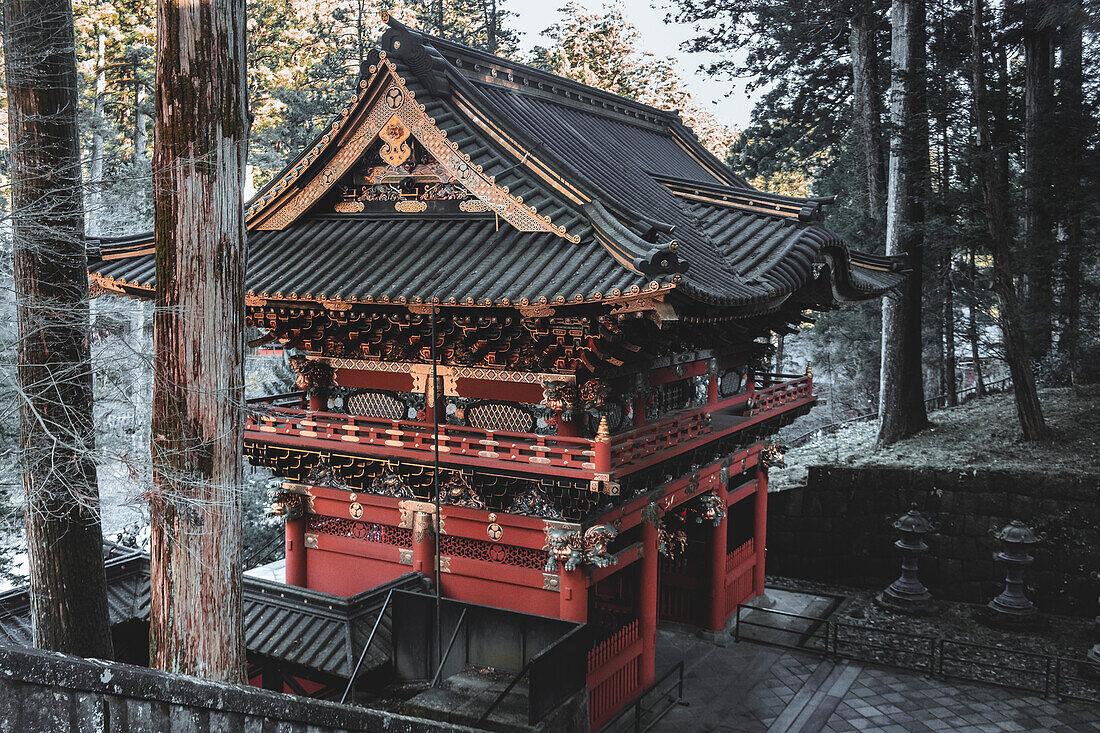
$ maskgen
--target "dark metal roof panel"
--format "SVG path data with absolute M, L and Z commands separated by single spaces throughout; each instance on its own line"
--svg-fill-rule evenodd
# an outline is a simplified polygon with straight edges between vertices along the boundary
M 602 247 L 575 245 L 553 234 L 520 232 L 491 218 L 427 219 L 414 218 L 376 219 L 332 216 L 303 220 L 282 231 L 250 231 L 246 287 L 255 293 L 339 296 L 365 298 L 432 297 L 497 301 L 505 297 L 511 300 L 567 297 L 646 285 L 648 279 L 624 269 Z M 152 254 L 141 257 L 93 262 L 92 271 L 100 275 L 139 284 L 153 283 L 155 274 Z

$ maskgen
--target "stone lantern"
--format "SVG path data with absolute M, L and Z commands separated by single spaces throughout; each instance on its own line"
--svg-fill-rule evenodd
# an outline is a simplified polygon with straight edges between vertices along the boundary
M 924 540 L 925 535 L 933 530 L 932 523 L 920 513 L 915 502 L 908 512 L 896 520 L 892 525 L 901 536 L 893 545 L 902 553 L 902 569 L 900 577 L 896 580 L 880 595 L 879 600 L 882 605 L 890 610 L 907 614 L 926 614 L 933 611 L 932 596 L 918 579 L 918 571 L 919 557 L 927 551 L 928 547 Z
M 1042 541 L 1043 537 L 1019 520 L 1014 520 L 1007 525 L 994 533 L 993 537 L 1001 541 L 1004 547 L 994 555 L 994 559 L 1006 565 L 1005 589 L 998 596 L 988 603 L 991 619 L 1012 625 L 1027 625 L 1036 618 L 1037 608 L 1024 594 L 1024 570 L 1034 562 L 1034 557 L 1027 553 L 1030 547 Z

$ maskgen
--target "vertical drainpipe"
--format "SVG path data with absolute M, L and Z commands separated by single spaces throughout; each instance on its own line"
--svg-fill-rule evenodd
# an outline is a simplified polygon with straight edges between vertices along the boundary
M 427 512 L 416 511 L 413 516 L 413 556 L 412 569 L 422 573 L 431 580 L 433 587 L 436 583 L 436 539 L 433 524 L 433 515 Z
M 642 641 L 642 651 L 639 668 L 639 682 L 641 689 L 647 689 L 655 683 L 655 661 L 656 635 L 658 616 L 658 575 L 659 571 L 658 532 L 659 510 L 656 504 L 651 503 L 642 512 L 642 541 L 641 580 L 639 594 L 639 634 Z
M 710 603 L 707 629 L 714 631 L 720 631 L 725 628 L 726 616 L 726 566 L 728 527 L 728 494 L 724 485 L 715 490 L 722 501 L 722 506 L 726 508 L 726 514 L 716 527 L 712 527 L 711 534 L 710 591 Z
M 767 514 L 768 475 L 767 468 L 762 462 L 758 462 L 756 468 L 756 480 L 757 488 L 755 497 L 754 536 L 755 564 L 753 574 L 753 593 L 755 597 L 764 594 Z
M 559 573 L 559 614 L 562 619 L 577 623 L 588 623 L 588 589 L 587 576 L 582 568 L 566 571 L 563 565 Z
M 304 512 L 301 517 L 294 519 L 288 519 L 285 524 L 285 582 L 289 585 L 307 587 L 307 563 L 305 541 L 305 533 L 307 521 L 307 516 Z

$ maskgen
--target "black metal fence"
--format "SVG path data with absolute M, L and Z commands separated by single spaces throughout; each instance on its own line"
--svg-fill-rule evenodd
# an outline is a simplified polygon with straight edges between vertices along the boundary
M 991 646 L 977 643 L 879 628 L 739 604 L 734 629 L 735 641 L 750 641 L 788 649 L 807 651 L 837 658 L 883 665 L 920 672 L 932 676 L 997 685 L 1027 691 L 1044 696 L 1100 704 L 1100 676 L 1087 662 L 1023 650 Z

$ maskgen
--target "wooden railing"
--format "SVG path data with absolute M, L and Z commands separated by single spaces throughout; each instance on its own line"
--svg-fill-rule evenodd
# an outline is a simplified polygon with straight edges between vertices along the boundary
M 755 544 L 753 539 L 749 539 L 726 555 L 725 601 L 725 608 L 727 616 L 732 615 L 740 604 L 744 603 L 752 597 L 753 591 L 753 574 L 755 566 Z
M 249 413 L 245 430 L 258 440 L 282 436 L 293 436 L 300 439 L 327 441 L 343 444 L 345 450 L 383 455 L 410 455 L 428 458 L 435 450 L 435 434 L 430 423 L 316 412 L 282 407 Z M 530 467 L 555 469 L 553 473 L 591 480 L 595 471 L 593 441 L 577 438 L 493 431 L 454 425 L 439 425 L 439 451 L 441 460 L 450 463 L 466 463 L 503 462 Z
M 651 456 L 662 452 L 668 448 L 694 439 L 711 431 L 711 419 L 710 410 L 712 405 L 672 416 L 667 419 L 639 427 L 617 436 L 613 439 L 611 449 L 613 469 L 628 466 Z
M 640 658 L 642 651 L 642 643 L 638 631 L 638 621 L 635 619 L 615 633 L 595 646 L 587 655 L 587 679 L 589 698 L 590 729 L 595 732 L 626 704 L 635 697 L 640 688 Z
M 505 464 L 588 481 L 606 473 L 618 478 L 679 452 L 686 451 L 782 412 L 795 402 L 805 405 L 812 396 L 812 379 L 807 375 L 757 389 L 754 383 L 749 391 L 718 402 L 682 412 L 614 436 L 609 445 L 591 439 L 497 431 L 445 424 L 439 425 L 439 456 L 444 463 L 489 466 Z M 363 454 L 429 460 L 436 446 L 432 423 L 300 410 L 263 399 L 249 400 L 250 412 L 245 426 L 248 439 L 290 446 L 303 440 L 329 442 L 343 450 Z M 719 412 L 727 422 L 715 429 L 715 415 Z M 293 400 L 295 393 L 274 397 Z
M 778 409 L 789 403 L 812 396 L 812 378 L 808 376 L 803 376 L 792 380 L 755 390 L 753 397 L 751 409 L 756 413 L 765 412 Z

